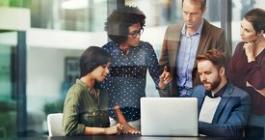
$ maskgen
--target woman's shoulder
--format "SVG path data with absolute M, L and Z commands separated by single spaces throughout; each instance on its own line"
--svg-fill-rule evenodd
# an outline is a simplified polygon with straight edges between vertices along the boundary
M 103 44 L 102 48 L 108 51 L 110 50 L 114 50 L 112 49 L 118 46 L 118 44 L 112 41 L 110 41 L 108 42 L 104 45 Z
M 82 94 L 85 89 L 85 87 L 79 83 L 78 82 L 74 83 L 69 89 L 68 92 L 68 96 L 73 96 L 71 97 L 75 96 L 73 97 L 78 97 L 82 96 Z
M 140 48 L 147 49 L 152 49 L 153 51 L 153 46 L 148 42 L 144 41 L 140 41 L 139 46 Z

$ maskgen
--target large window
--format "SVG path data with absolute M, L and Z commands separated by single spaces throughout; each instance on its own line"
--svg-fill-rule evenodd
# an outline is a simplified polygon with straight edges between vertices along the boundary
M 17 128 L 16 130 L 17 124 L 17 98 L 18 98 L 16 90 L 17 80 L 15 76 L 16 76 L 15 69 L 15 57 L 16 43 L 17 33 L 15 32 L 10 32 L 2 31 L 0 34 L 0 90 L 0 121 L 1 119 L 0 128 L 0 139 L 14 138 L 16 136 Z
M 27 131 L 28 135 L 47 135 L 47 131 L 46 118 L 47 114 L 55 112 L 62 112 L 62 107 L 66 92 L 78 75 L 77 71 L 78 59 L 85 47 L 89 46 L 91 41 L 93 46 L 99 41 L 101 45 L 107 42 L 107 38 L 103 37 L 104 31 L 104 25 L 110 10 L 108 5 L 118 5 L 112 2 L 120 0 L 0 0 L 0 6 L 6 6 L 25 7 L 31 9 L 31 27 L 35 29 L 29 29 L 28 44 L 27 49 L 25 54 L 27 59 L 24 67 L 26 67 L 26 96 L 27 104 L 25 113 L 27 114 Z M 12 138 L 16 135 L 18 122 L 17 118 L 18 114 L 16 90 L 17 82 L 15 78 L 16 54 L 17 47 L 16 43 L 17 32 L 0 31 L 0 120 L 8 120 L 0 123 L 0 138 Z M 165 30 L 167 25 L 175 23 L 182 19 L 181 6 L 181 0 L 124 0 L 126 5 L 137 6 L 146 14 L 146 26 L 143 34 L 142 39 L 151 43 L 159 57 Z M 243 14 L 250 9 L 254 7 L 258 7 L 265 8 L 264 0 L 232 0 L 232 36 L 233 48 L 240 39 L 239 35 L 240 23 Z M 207 0 L 207 9 L 203 17 L 216 26 L 221 27 L 220 15 L 223 8 L 220 2 L 223 0 Z M 159 96 L 155 88 L 153 80 L 148 76 L 146 92 L 148 96 Z M 73 35 L 81 40 L 87 40 L 79 44 L 75 43 L 68 39 Z M 44 29 L 44 35 L 34 34 L 30 33 L 35 32 L 36 28 Z M 49 37 L 49 35 L 57 36 L 59 31 L 61 39 Z M 71 45 L 73 42 L 78 46 Z M 95 33 L 93 37 L 90 33 Z M 42 41 L 41 44 L 38 40 Z
M 107 0 L 32 0 L 29 4 L 31 11 L 31 15 L 32 19 L 31 21 L 32 27 L 37 28 L 45 28 L 58 30 L 62 30 L 85 31 L 103 31 L 104 27 L 104 22 L 106 18 L 107 12 Z
M 125 5 L 136 6 L 145 13 L 146 17 L 146 22 L 147 26 L 161 26 L 175 23 L 180 20 L 182 19 L 182 10 L 181 12 L 182 4 L 182 0 L 160 0 L 156 1 L 152 0 L 125 0 Z M 221 10 L 219 6 L 220 4 L 220 0 L 208 0 L 207 3 L 206 10 L 204 16 L 207 20 L 220 27 L 220 10 Z

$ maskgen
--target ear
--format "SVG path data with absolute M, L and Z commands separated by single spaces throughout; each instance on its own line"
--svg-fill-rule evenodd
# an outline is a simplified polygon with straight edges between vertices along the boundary
M 222 66 L 219 70 L 219 74 L 222 76 L 225 76 L 225 68 L 223 67 Z

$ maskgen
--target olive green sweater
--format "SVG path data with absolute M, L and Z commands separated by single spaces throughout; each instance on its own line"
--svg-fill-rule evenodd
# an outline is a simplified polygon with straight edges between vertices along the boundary
M 69 89 L 64 103 L 63 120 L 63 127 L 66 134 L 66 135 L 70 136 L 77 135 L 83 135 L 86 126 L 89 127 L 109 127 L 110 123 L 109 121 L 108 110 L 108 99 L 106 94 L 101 93 L 100 92 L 98 97 L 95 96 L 96 90 L 94 89 L 89 89 L 85 84 L 85 83 L 79 80 L 76 80 L 76 83 Z

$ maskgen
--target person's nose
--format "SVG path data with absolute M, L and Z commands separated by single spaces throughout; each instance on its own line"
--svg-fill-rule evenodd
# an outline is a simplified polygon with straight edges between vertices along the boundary
M 186 16 L 186 20 L 189 21 L 191 21 L 192 17 L 191 14 L 187 14 Z
M 200 77 L 201 79 L 201 81 L 205 81 L 206 80 L 206 76 L 202 74 Z

